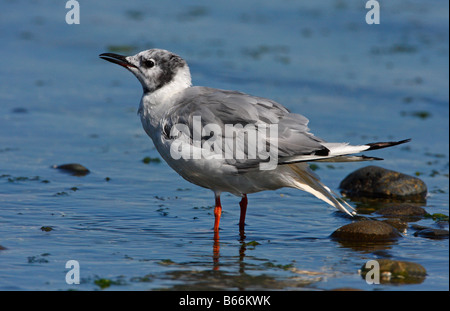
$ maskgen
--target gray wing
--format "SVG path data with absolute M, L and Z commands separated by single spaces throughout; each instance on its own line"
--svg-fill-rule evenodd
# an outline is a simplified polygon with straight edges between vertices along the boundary
M 268 126 L 272 124 L 277 124 L 277 137 L 279 163 L 283 163 L 283 158 L 289 158 L 300 155 L 310 155 L 326 153 L 328 149 L 321 143 L 325 142 L 311 134 L 307 126 L 309 120 L 300 114 L 290 113 L 286 108 L 274 101 L 264 98 L 253 96 L 238 92 L 215 89 L 204 87 L 192 87 L 183 91 L 175 105 L 169 110 L 161 121 L 161 125 L 164 134 L 169 140 L 172 127 L 177 124 L 187 125 L 191 132 L 190 140 L 200 136 L 202 144 L 214 135 L 220 134 L 223 140 L 225 140 L 226 127 L 231 125 L 236 133 L 236 137 L 241 134 L 245 134 L 246 129 L 256 126 Z M 264 159 L 252 157 L 251 151 L 252 146 L 247 143 L 235 147 L 245 155 L 244 159 L 229 159 L 229 163 L 234 165 L 240 170 L 256 167 Z M 195 118 L 201 118 L 201 127 L 204 128 L 208 124 L 216 124 L 221 133 L 216 133 L 204 135 L 195 132 L 194 122 Z M 268 148 L 270 138 L 267 134 L 264 142 Z

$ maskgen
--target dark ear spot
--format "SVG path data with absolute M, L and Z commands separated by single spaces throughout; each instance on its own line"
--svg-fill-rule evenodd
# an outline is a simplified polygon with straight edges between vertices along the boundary
M 162 71 L 158 79 L 159 84 L 157 85 L 156 89 L 160 88 L 171 81 L 175 75 L 179 68 L 183 67 L 185 64 L 184 60 L 178 56 L 173 54 L 172 53 L 169 57 L 162 61 L 158 64 Z

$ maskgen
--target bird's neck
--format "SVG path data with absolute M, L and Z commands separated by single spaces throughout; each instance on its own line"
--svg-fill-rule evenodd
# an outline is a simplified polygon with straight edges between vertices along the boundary
M 186 65 L 185 67 L 179 69 L 173 80 L 160 88 L 150 93 L 144 93 L 140 105 L 138 112 L 142 119 L 146 119 L 154 127 L 155 127 L 163 115 L 174 103 L 174 99 L 178 93 L 188 88 L 192 85 L 189 69 Z

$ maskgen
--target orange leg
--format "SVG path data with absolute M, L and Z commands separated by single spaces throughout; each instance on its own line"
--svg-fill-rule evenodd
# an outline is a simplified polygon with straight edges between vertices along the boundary
M 247 208 L 248 200 L 247 201 L 247 196 L 245 193 L 242 199 L 239 204 L 240 206 L 240 216 L 239 227 L 240 231 L 243 231 L 245 226 L 245 220 Z
M 222 211 L 222 208 L 220 200 L 220 193 L 218 196 L 216 193 L 215 200 L 215 207 L 214 211 L 215 219 L 214 228 L 214 232 L 217 233 L 219 232 L 219 227 L 220 219 Z
M 214 213 L 215 217 L 214 230 L 214 234 L 213 255 L 213 259 L 214 265 L 213 270 L 219 270 L 220 247 L 219 234 L 219 227 L 222 210 L 220 199 L 220 194 L 215 194 L 215 204 Z

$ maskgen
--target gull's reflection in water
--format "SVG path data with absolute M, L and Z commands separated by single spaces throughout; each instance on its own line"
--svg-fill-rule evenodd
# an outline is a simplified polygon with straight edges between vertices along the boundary
M 213 270 L 217 271 L 218 269 L 219 271 L 220 261 L 220 241 L 219 232 L 217 231 L 218 232 L 214 232 L 213 245 Z M 243 266 L 243 262 L 245 257 L 246 245 L 245 241 L 246 237 L 245 232 L 243 228 L 242 227 L 239 231 L 239 241 L 241 245 L 239 249 L 239 261 L 241 264 L 240 272 L 243 272 Z
M 213 270 L 219 270 L 220 249 L 220 243 L 219 232 L 217 231 L 214 232 L 213 252 Z

